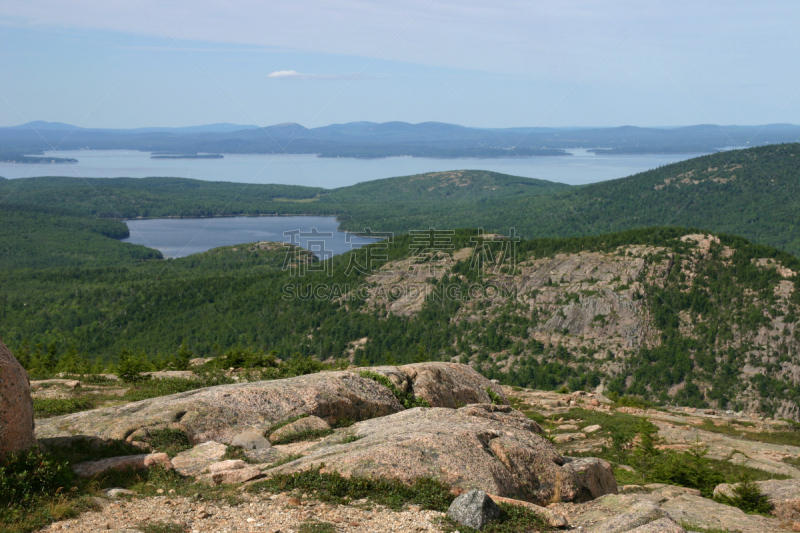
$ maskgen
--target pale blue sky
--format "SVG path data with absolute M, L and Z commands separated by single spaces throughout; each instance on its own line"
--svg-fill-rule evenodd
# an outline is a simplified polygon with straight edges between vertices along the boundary
M 482 127 L 533 126 L 661 126 L 706 123 L 733 124 L 800 123 L 800 74 L 795 61 L 800 55 L 800 3 L 795 0 L 740 1 L 736 0 L 641 0 L 597 1 L 474 0 L 456 1 L 269 0 L 0 0 L 0 127 L 35 120 L 59 121 L 90 127 L 182 126 L 222 122 L 265 125 L 294 121 L 310 127 L 357 120 L 418 122 L 432 120 Z

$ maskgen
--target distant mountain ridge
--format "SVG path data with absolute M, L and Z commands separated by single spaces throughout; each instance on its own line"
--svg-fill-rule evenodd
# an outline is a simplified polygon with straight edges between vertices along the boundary
M 38 121 L 0 129 L 0 154 L 36 154 L 46 150 L 105 149 L 124 149 L 148 151 L 235 153 L 296 153 L 317 154 L 324 157 L 352 157 L 361 158 L 403 156 L 434 157 L 496 157 L 551 155 L 568 155 L 567 150 L 577 148 L 592 149 L 600 153 L 708 153 L 728 148 L 792 142 L 800 142 L 800 126 L 789 124 L 773 124 L 758 126 L 697 125 L 671 128 L 648 128 L 629 126 L 602 128 L 542 128 L 538 127 L 476 128 L 438 122 L 407 123 L 398 121 L 382 123 L 364 121 L 310 128 L 294 123 L 283 123 L 264 127 L 239 125 L 226 123 L 176 128 L 97 129 L 76 127 L 65 124 Z
M 102 132 L 115 133 L 152 133 L 156 132 L 163 133 L 225 133 L 259 128 L 258 126 L 246 125 L 241 125 L 229 123 L 218 123 L 205 125 L 178 127 L 146 127 L 126 129 L 108 128 L 87 128 L 59 122 L 35 121 L 30 122 L 8 128 L 0 128 L 0 130 L 8 129 L 21 130 L 80 131 Z

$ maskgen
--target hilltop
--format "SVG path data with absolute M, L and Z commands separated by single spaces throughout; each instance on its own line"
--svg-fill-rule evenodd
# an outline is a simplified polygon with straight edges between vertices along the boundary
M 542 188 L 550 194 L 512 196 L 500 198 L 487 197 L 459 203 L 458 208 L 387 209 L 383 210 L 357 209 L 357 216 L 342 217 L 342 228 L 357 232 L 359 227 L 387 228 L 395 231 L 433 227 L 440 228 L 482 227 L 488 231 L 505 233 L 513 226 L 518 234 L 527 238 L 591 235 L 644 227 L 673 225 L 702 228 L 711 231 L 741 235 L 756 242 L 777 247 L 795 254 L 800 253 L 800 213 L 794 200 L 800 196 L 800 143 L 723 152 L 695 158 L 624 178 L 582 186 Z

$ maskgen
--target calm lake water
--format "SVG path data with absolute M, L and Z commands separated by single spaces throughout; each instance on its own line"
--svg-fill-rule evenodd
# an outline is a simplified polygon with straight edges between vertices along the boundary
M 334 217 L 293 216 L 289 217 L 236 217 L 214 218 L 126 220 L 131 236 L 123 241 L 158 249 L 167 257 L 177 258 L 205 251 L 216 247 L 261 241 L 293 242 L 311 251 L 321 259 L 329 258 L 376 241 L 377 239 L 365 238 L 338 231 L 338 224 Z
M 76 164 L 39 164 L 0 163 L 0 175 L 9 179 L 39 176 L 108 177 L 187 177 L 201 180 L 267 184 L 271 183 L 336 188 L 370 180 L 436 171 L 471 169 L 485 170 L 576 185 L 616 179 L 699 155 L 693 154 L 596 155 L 584 150 L 571 150 L 572 156 L 556 156 L 495 159 L 466 158 L 446 159 L 399 157 L 379 159 L 323 158 L 312 155 L 226 154 L 223 159 L 151 159 L 148 152 L 116 150 L 101 151 L 80 150 L 48 152 L 50 156 L 78 159 Z

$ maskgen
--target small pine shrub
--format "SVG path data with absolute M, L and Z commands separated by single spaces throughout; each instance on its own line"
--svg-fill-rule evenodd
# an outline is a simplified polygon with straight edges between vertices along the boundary
M 188 370 L 190 366 L 190 360 L 196 356 L 191 350 L 189 350 L 185 342 L 183 341 L 170 364 L 170 367 L 175 370 Z
M 494 405 L 504 405 L 505 403 L 502 397 L 498 394 L 490 387 L 486 387 L 485 390 L 487 394 L 491 400 Z
M 717 498 L 723 503 L 737 507 L 746 513 L 768 515 L 773 508 L 767 496 L 762 493 L 759 486 L 755 482 L 750 479 L 746 479 L 733 486 L 734 497 L 723 497 Z
M 118 377 L 123 381 L 129 383 L 138 383 L 150 377 L 142 373 L 146 370 L 146 364 L 142 355 L 136 355 L 124 348 L 120 353 L 116 367 Z

